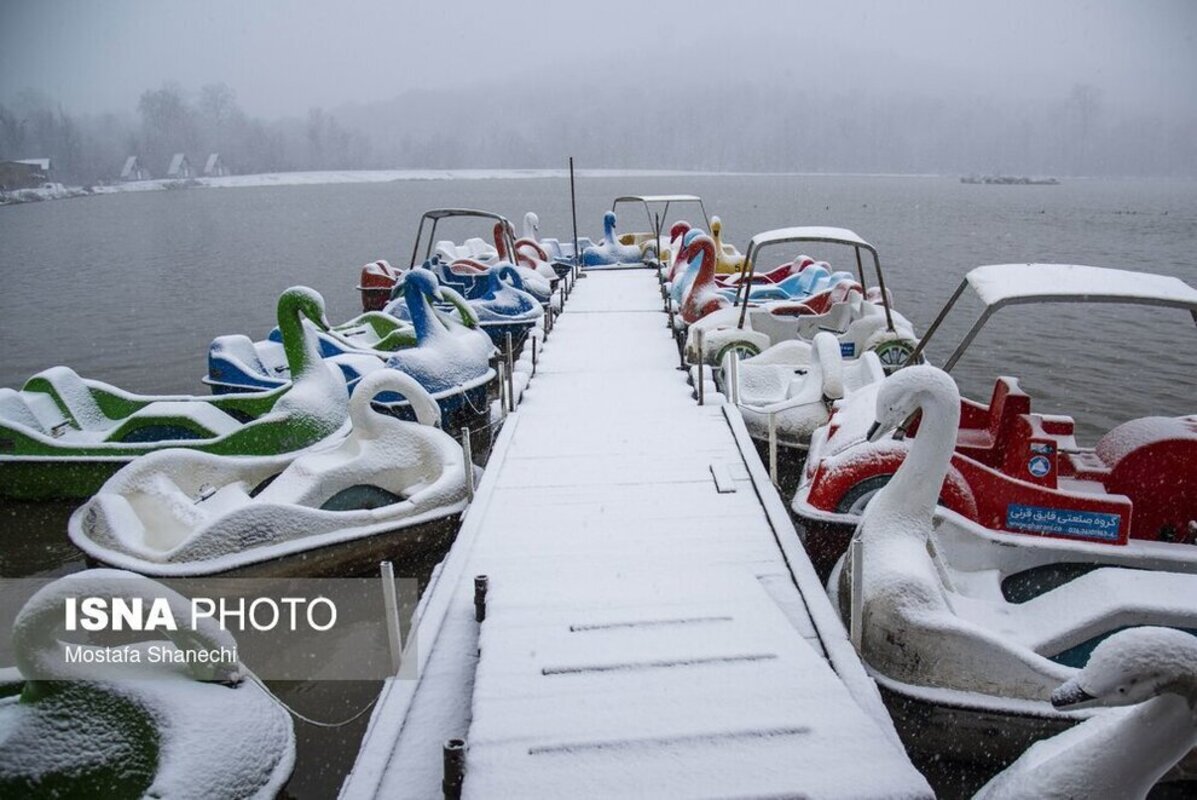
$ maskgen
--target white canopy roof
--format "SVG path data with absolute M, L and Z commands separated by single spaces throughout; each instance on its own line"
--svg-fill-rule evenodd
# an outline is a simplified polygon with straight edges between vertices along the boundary
M 824 241 L 862 247 L 871 250 L 876 249 L 854 232 L 844 228 L 821 226 L 797 226 L 767 231 L 754 235 L 749 244 L 750 248 L 757 249 L 767 245 L 791 241 Z
M 648 195 L 646 196 L 623 196 L 616 198 L 615 203 L 626 202 L 644 202 L 648 203 L 667 202 L 701 202 L 701 198 L 696 195 Z
M 1079 265 L 1032 263 L 987 265 L 975 268 L 967 274 L 966 280 L 983 302 L 990 307 L 1029 302 L 1106 302 L 1172 306 L 1197 311 L 1197 290 L 1175 277 L 1125 270 Z

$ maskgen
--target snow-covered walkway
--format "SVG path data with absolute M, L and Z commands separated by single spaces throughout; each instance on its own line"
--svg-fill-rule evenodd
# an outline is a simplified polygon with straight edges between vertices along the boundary
M 861 671 L 737 417 L 693 402 L 659 306 L 655 280 L 647 270 L 589 274 L 579 285 L 552 336 L 518 413 L 509 418 L 453 550 L 429 593 L 419 631 L 421 678 L 389 682 L 343 794 L 348 797 L 439 797 L 442 742 L 453 735 L 468 739 L 464 798 L 655 797 L 930 797 L 931 791 L 903 754 L 873 688 Z M 485 623 L 474 622 L 474 575 L 489 575 Z

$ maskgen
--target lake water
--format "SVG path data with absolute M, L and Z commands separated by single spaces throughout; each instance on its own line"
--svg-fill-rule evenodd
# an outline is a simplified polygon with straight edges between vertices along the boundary
M 0 386 L 19 387 L 28 376 L 50 365 L 67 364 L 86 376 L 142 392 L 203 393 L 207 345 L 217 335 L 242 332 L 261 339 L 273 325 L 276 296 L 289 285 L 308 284 L 323 293 L 334 323 L 360 311 L 356 282 L 360 264 L 380 258 L 407 265 L 420 212 L 429 207 L 458 206 L 492 209 L 519 223 L 527 209 L 540 214 L 542 236 L 570 237 L 569 186 L 565 179 L 492 179 L 143 192 L 0 208 Z M 938 177 L 698 176 L 582 179 L 578 185 L 581 234 L 597 235 L 602 213 L 619 193 L 701 193 L 709 211 L 723 217 L 725 237 L 743 249 L 752 233 L 789 224 L 849 226 L 878 247 L 897 306 L 922 332 L 969 268 L 985 263 L 1064 261 L 1174 274 L 1197 286 L 1197 183 L 1190 181 L 1075 180 L 1056 186 L 978 186 Z M 1039 410 L 1073 414 L 1088 442 L 1121 421 L 1144 415 L 1193 413 L 1196 329 L 1185 312 L 1148 309 L 1040 306 L 1000 312 L 954 373 L 968 396 L 985 400 L 996 374 L 1021 375 Z M 65 539 L 66 504 L 0 504 L 0 576 L 60 573 L 82 568 L 82 560 Z M 325 733 L 297 723 L 302 755 L 287 796 L 328 797 L 350 765 L 366 717 L 343 731 Z M 345 718 L 368 701 L 377 686 L 310 683 L 276 689 L 302 711 L 327 719 Z M 973 318 L 961 313 L 952 319 L 929 354 L 942 360 Z M 848 251 L 808 251 L 846 269 Z M 643 216 L 628 210 L 620 229 L 647 229 Z M 457 230 L 463 235 L 486 235 L 486 230 Z

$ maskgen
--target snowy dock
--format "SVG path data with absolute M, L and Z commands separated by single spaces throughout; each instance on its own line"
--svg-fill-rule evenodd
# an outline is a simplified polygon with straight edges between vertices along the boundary
M 418 624 L 418 679 L 387 682 L 342 797 L 430 798 L 442 794 L 442 745 L 452 737 L 466 740 L 463 797 L 931 797 L 931 789 L 907 760 L 873 684 L 867 677 L 734 410 L 695 404 L 665 322 L 653 273 L 637 270 L 590 274 L 580 282 L 546 347 L 519 411 L 508 418 L 455 544 L 424 598 Z M 475 621 L 475 581 L 488 575 L 484 622 Z

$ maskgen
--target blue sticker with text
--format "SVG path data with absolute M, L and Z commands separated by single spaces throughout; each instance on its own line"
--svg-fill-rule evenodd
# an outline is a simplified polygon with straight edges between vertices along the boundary
M 1039 532 L 1106 541 L 1118 541 L 1122 517 L 1118 514 L 1032 506 L 1017 504 L 1008 504 L 1005 527 L 1010 530 Z
M 855 353 L 855 343 L 851 342 L 840 342 L 841 356 L 844 357 L 854 357 Z

